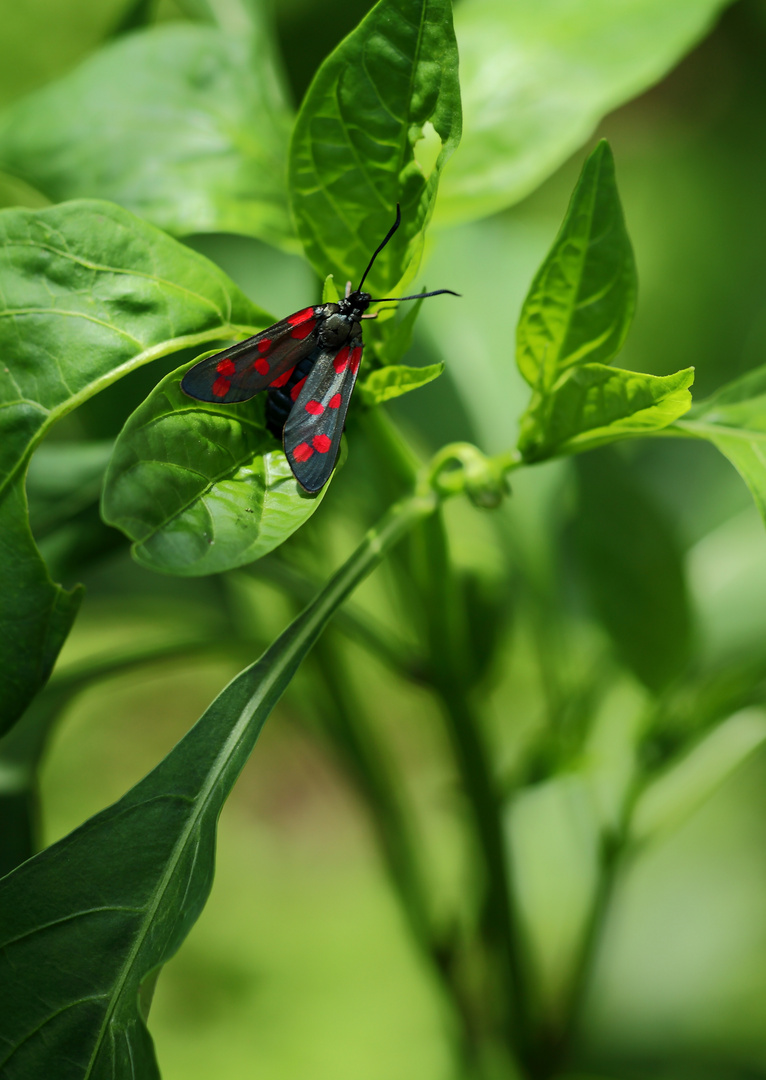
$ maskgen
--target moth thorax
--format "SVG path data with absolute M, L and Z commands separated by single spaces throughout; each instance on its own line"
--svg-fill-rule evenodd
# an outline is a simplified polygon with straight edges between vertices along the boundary
M 320 337 L 323 344 L 330 346 L 339 346 L 344 344 L 350 335 L 354 320 L 347 315 L 333 313 L 326 317 L 322 323 L 320 331 Z

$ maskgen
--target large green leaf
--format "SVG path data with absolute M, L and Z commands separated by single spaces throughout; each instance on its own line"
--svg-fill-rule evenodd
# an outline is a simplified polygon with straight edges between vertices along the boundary
M 518 447 L 527 461 L 539 461 L 550 457 L 579 452 L 625 438 L 652 434 L 667 427 L 685 413 L 691 406 L 690 387 L 694 378 L 694 368 L 688 368 L 668 376 L 654 376 L 592 363 L 573 368 L 566 372 L 548 394 L 534 393 L 529 408 L 522 418 Z
M 613 452 L 578 457 L 579 502 L 573 529 L 574 545 L 584 582 L 595 608 L 623 660 L 650 689 L 657 692 L 682 671 L 690 653 L 691 619 L 680 548 L 660 507 L 635 481 Z
M 226 232 L 246 233 L 287 247 L 296 247 L 286 199 L 286 162 L 290 117 L 273 63 L 273 50 L 267 36 L 230 35 L 212 26 L 175 23 L 128 35 L 99 50 L 72 73 L 12 106 L 0 120 L 0 167 L 32 185 L 54 202 L 83 196 L 110 199 L 173 233 Z
M 636 273 L 631 244 L 626 230 L 615 179 L 614 162 L 608 143 L 603 139 L 587 159 L 575 189 L 563 224 L 551 249 L 534 278 L 524 303 L 517 331 L 517 363 L 524 378 L 534 388 L 547 393 L 566 369 L 589 362 L 609 363 L 624 343 L 635 307 Z
M 460 53 L 463 106 L 466 120 L 464 140 L 443 181 L 436 212 L 440 222 L 468 220 L 494 213 L 526 196 L 583 144 L 604 114 L 638 94 L 661 78 L 700 40 L 728 0 L 589 0 L 538 0 L 528 3 L 500 0 L 462 0 L 455 10 L 455 27 Z
M 366 283 L 373 295 L 387 296 L 409 268 L 413 273 L 421 252 L 423 230 L 429 218 L 441 170 L 460 139 L 461 120 L 456 48 L 449 0 L 382 0 L 322 65 L 307 94 L 297 118 L 290 151 L 290 182 L 293 211 L 306 254 L 321 276 L 332 271 L 339 283 L 351 278 L 356 285 L 370 257 L 393 222 L 397 201 L 402 207 L 402 226 L 377 261 Z
M 267 718 L 304 656 L 340 603 L 413 523 L 434 510 L 434 498 L 414 498 L 394 509 L 366 538 L 346 564 L 258 662 L 238 675 L 161 764 L 118 802 L 0 881 L 0 1067 L 4 1080 L 54 1077 L 58 1080 L 160 1080 L 146 1019 L 158 970 L 179 947 L 203 908 L 213 879 L 216 822 L 221 809 Z
M 120 208 L 101 202 L 77 202 L 38 211 L 0 211 L 0 482 L 0 535 L 8 553 L 0 564 L 0 641 L 2 645 L 2 730 L 10 725 L 47 676 L 73 617 L 77 595 L 69 595 L 52 583 L 29 534 L 23 479 L 32 449 L 54 422 L 88 398 L 144 363 L 186 347 L 226 337 L 243 337 L 268 323 L 268 317 L 246 299 L 227 277 L 211 263 Z
M 142 564 L 154 570 L 192 576 L 220 572 L 254 561 L 276 547 L 307 520 L 321 502 L 322 495 L 309 495 L 300 488 L 281 449 L 264 425 L 262 397 L 236 405 L 219 406 L 190 399 L 180 390 L 180 379 L 190 363 L 167 376 L 129 419 L 119 437 L 106 476 L 102 502 L 103 519 L 123 530 L 134 542 L 133 555 Z
M 675 426 L 685 433 L 706 439 L 715 445 L 732 463 L 744 479 L 762 516 L 766 521 L 766 364 L 727 384 L 709 398 L 696 403 L 684 419 Z

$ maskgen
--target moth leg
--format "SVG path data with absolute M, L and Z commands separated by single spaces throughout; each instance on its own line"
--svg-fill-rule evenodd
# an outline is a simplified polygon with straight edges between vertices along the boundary
M 380 313 L 376 312 L 371 314 L 369 313 L 362 314 L 360 317 L 362 319 L 376 319 Z
M 352 290 L 352 283 L 349 279 L 346 284 L 345 292 L 345 296 L 347 299 Z

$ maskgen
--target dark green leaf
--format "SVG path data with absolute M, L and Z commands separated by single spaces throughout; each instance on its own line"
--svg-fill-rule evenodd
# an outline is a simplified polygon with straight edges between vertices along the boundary
M 728 458 L 744 479 L 762 516 L 766 521 L 766 364 L 726 385 L 709 398 L 695 404 L 684 419 L 675 426 L 685 433 L 706 439 L 711 442 Z
M 211 26 L 174 23 L 128 35 L 98 51 L 73 72 L 12 106 L 0 121 L 0 167 L 22 179 L 54 201 L 83 197 L 109 198 L 174 234 L 229 232 L 248 234 L 283 246 L 296 247 L 286 199 L 286 161 L 290 117 L 273 63 L 273 51 L 268 39 L 229 34 Z
M 436 506 L 431 497 L 412 499 L 391 511 L 309 606 L 258 661 L 235 678 L 159 766 L 114 805 L 0 881 L 0 1067 L 4 1080 L 54 1077 L 58 1080 L 160 1080 L 153 1047 L 146 1025 L 148 993 L 161 966 L 177 951 L 204 906 L 213 878 L 217 817 L 269 714 L 307 652 L 339 605 L 402 535 Z
M 35 694 L 46 682 L 62 645 L 68 634 L 82 598 L 82 587 L 68 591 L 53 583 L 36 547 L 29 528 L 23 475 L 18 475 L 5 489 L 0 497 L 0 641 L 0 736 L 14 724 Z
M 437 205 L 437 218 L 446 222 L 468 220 L 494 213 L 520 200 L 558 168 L 587 139 L 603 116 L 658 81 L 707 33 L 716 15 L 729 0 L 638 0 L 617 4 L 607 0 L 569 0 L 563 9 L 558 0 L 537 0 L 533 3 L 509 3 L 504 0 L 462 0 L 456 8 L 455 26 L 460 54 L 461 84 L 466 125 L 460 153 L 447 171 Z
M 361 400 L 368 406 L 378 405 L 403 395 L 436 379 L 445 370 L 442 362 L 418 368 L 401 365 L 388 366 L 371 372 L 359 387 Z
M 30 519 L 35 536 L 39 539 L 99 499 L 105 471 L 114 447 L 112 439 L 93 442 L 46 442 L 38 448 L 31 461 L 27 478 L 27 491 L 30 507 Z
M 193 576 L 220 572 L 252 562 L 279 545 L 311 516 L 324 494 L 309 495 L 300 488 L 281 449 L 264 426 L 262 397 L 236 405 L 221 406 L 192 400 L 180 390 L 180 379 L 191 363 L 168 375 L 129 419 L 119 437 L 106 477 L 102 503 L 103 518 L 134 540 L 133 556 L 143 565 L 158 571 Z
M 577 452 L 625 438 L 651 434 L 664 429 L 688 410 L 691 404 L 690 386 L 694 378 L 694 369 L 686 369 L 668 376 L 652 376 L 594 363 L 570 368 L 548 394 L 534 393 L 528 409 L 522 418 L 519 447 L 526 460 L 533 461 Z
M 396 202 L 402 203 L 402 227 L 379 257 L 366 283 L 373 295 L 387 296 L 409 268 L 416 269 L 441 170 L 459 141 L 461 122 L 456 48 L 449 0 L 382 0 L 322 65 L 307 94 L 296 121 L 290 153 L 290 185 L 294 215 L 307 256 L 322 277 L 331 270 L 340 282 L 351 278 L 356 285 L 373 252 L 394 221 Z
M 574 528 L 577 554 L 592 601 L 623 660 L 652 691 L 659 691 L 681 671 L 689 656 L 691 623 L 681 552 L 668 523 L 654 500 L 633 480 L 625 467 L 611 453 L 578 457 L 579 505 Z
M 615 179 L 613 158 L 607 142 L 601 141 L 585 163 L 562 226 L 552 248 L 534 278 L 522 309 L 517 334 L 517 364 L 528 385 L 543 392 L 549 392 L 561 374 L 569 368 L 592 362 L 609 363 L 622 346 L 635 308 L 636 275 L 631 244 L 627 235 Z
M 57 419 L 138 366 L 182 348 L 225 337 L 243 337 L 270 321 L 211 263 L 114 205 L 81 201 L 38 211 L 0 211 L 0 434 L 0 542 L 4 549 L 0 569 L 0 643 L 3 649 L 2 729 L 7 728 L 47 677 L 75 614 L 80 592 L 69 594 L 52 583 L 29 533 L 23 478 L 32 449 Z

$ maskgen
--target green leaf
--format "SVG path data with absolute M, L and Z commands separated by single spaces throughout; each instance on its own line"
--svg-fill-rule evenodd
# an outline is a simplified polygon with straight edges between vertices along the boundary
M 200 402 L 186 396 L 180 389 L 180 377 L 202 356 L 168 375 L 128 420 L 117 441 L 104 484 L 101 513 L 105 521 L 121 529 L 135 543 L 132 550 L 135 560 L 153 570 L 188 576 L 198 576 L 228 570 L 256 560 L 278 546 L 311 516 L 324 495 L 309 495 L 300 488 L 281 449 L 264 425 L 262 399 L 224 406 Z
M 508 3 L 501 0 L 461 0 L 455 11 L 455 27 L 459 47 L 465 130 L 460 151 L 444 177 L 436 211 L 439 222 L 465 221 L 492 214 L 519 201 L 559 167 L 588 138 L 604 115 L 660 80 L 708 31 L 717 13 L 727 6 L 728 0 L 625 0 L 618 5 L 609 0 L 570 0 L 564 8 L 558 0 L 537 0 L 533 3 Z
M 297 251 L 286 199 L 286 162 L 290 117 L 273 63 L 273 50 L 267 37 L 227 34 L 212 26 L 175 23 L 128 35 L 99 50 L 70 74 L 11 106 L 0 122 L 0 167 L 27 182 L 54 202 L 81 197 L 109 198 L 176 235 L 207 232 L 245 233 Z
M 394 220 L 396 203 L 401 203 L 403 224 L 379 257 L 365 285 L 376 296 L 387 296 L 409 268 L 414 273 L 421 253 L 423 229 L 429 219 L 441 170 L 459 141 L 461 124 L 457 58 L 449 0 L 382 0 L 322 64 L 297 116 L 290 152 L 290 184 L 293 213 L 307 256 L 322 277 L 331 270 L 339 281 L 357 281 Z
M 573 528 L 574 548 L 588 594 L 623 661 L 651 691 L 658 692 L 683 670 L 689 656 L 691 640 L 691 618 L 680 547 L 657 503 L 634 480 L 613 452 L 578 457 L 579 502 Z
M 640 795 L 631 822 L 631 840 L 639 843 L 654 840 L 680 825 L 747 761 L 764 746 L 766 739 L 766 715 L 762 709 L 750 708 L 731 716 L 708 734 L 659 776 Z
M 111 1080 L 119 1077 L 159 1080 L 159 1072 L 146 1022 L 150 993 L 160 967 L 177 951 L 202 910 L 213 880 L 216 826 L 219 813 L 268 716 L 306 654 L 338 606 L 413 524 L 435 510 L 435 498 L 413 498 L 390 511 L 318 596 L 256 663 L 237 676 L 163 761 L 117 803 L 91 819 L 74 832 L 0 880 L 0 1069 L 5 1080 L 51 1077 L 61 1080 Z
M 532 388 L 548 392 L 563 372 L 574 366 L 593 362 L 610 363 L 624 342 L 635 308 L 636 274 L 631 245 L 625 226 L 615 178 L 613 157 L 607 142 L 602 140 L 586 161 L 571 200 L 563 225 L 550 251 L 533 280 L 523 306 L 517 332 L 517 361 L 520 372 Z
M 35 536 L 39 539 L 89 506 L 98 503 L 105 471 L 114 447 L 113 439 L 97 441 L 47 442 L 38 447 L 31 461 L 27 478 L 27 491 L 30 507 L 30 519 Z
M 674 426 L 684 433 L 706 439 L 715 445 L 722 454 L 729 459 L 745 481 L 762 516 L 766 522 L 766 364 L 725 385 L 709 398 L 695 403 L 685 418 Z
M 444 371 L 444 364 L 440 362 L 418 368 L 401 365 L 390 366 L 373 371 L 359 386 L 360 398 L 366 406 L 378 405 L 403 395 L 436 379 Z
M 594 363 L 572 368 L 566 372 L 549 394 L 534 393 L 528 410 L 522 418 L 518 447 L 525 459 L 530 462 L 585 450 L 626 438 L 652 434 L 666 428 L 687 411 L 692 403 L 689 390 L 694 378 L 694 368 L 688 368 L 668 376 L 652 376 Z
M 47 680 L 76 615 L 83 593 L 82 586 L 68 591 L 53 582 L 35 544 L 29 527 L 23 473 L 7 486 L 0 500 L 0 672 L 0 736 L 9 730 L 21 715 L 32 698 Z
M 375 356 L 382 365 L 394 365 L 405 355 L 412 345 L 415 325 L 424 300 L 420 299 L 408 305 L 404 315 L 397 319 L 395 311 L 380 309 L 377 319 L 369 321 L 365 328 L 366 343 L 372 345 Z M 420 291 L 427 292 L 424 285 Z
M 80 594 L 59 589 L 51 580 L 29 532 L 22 480 L 33 448 L 57 419 L 138 366 L 185 347 L 232 336 L 243 337 L 270 322 L 214 265 L 118 207 L 100 202 L 78 202 L 36 211 L 0 211 L 0 464 L 0 539 L 5 557 L 0 561 L 0 644 L 3 648 L 1 730 L 7 729 L 46 678 L 72 622 Z

